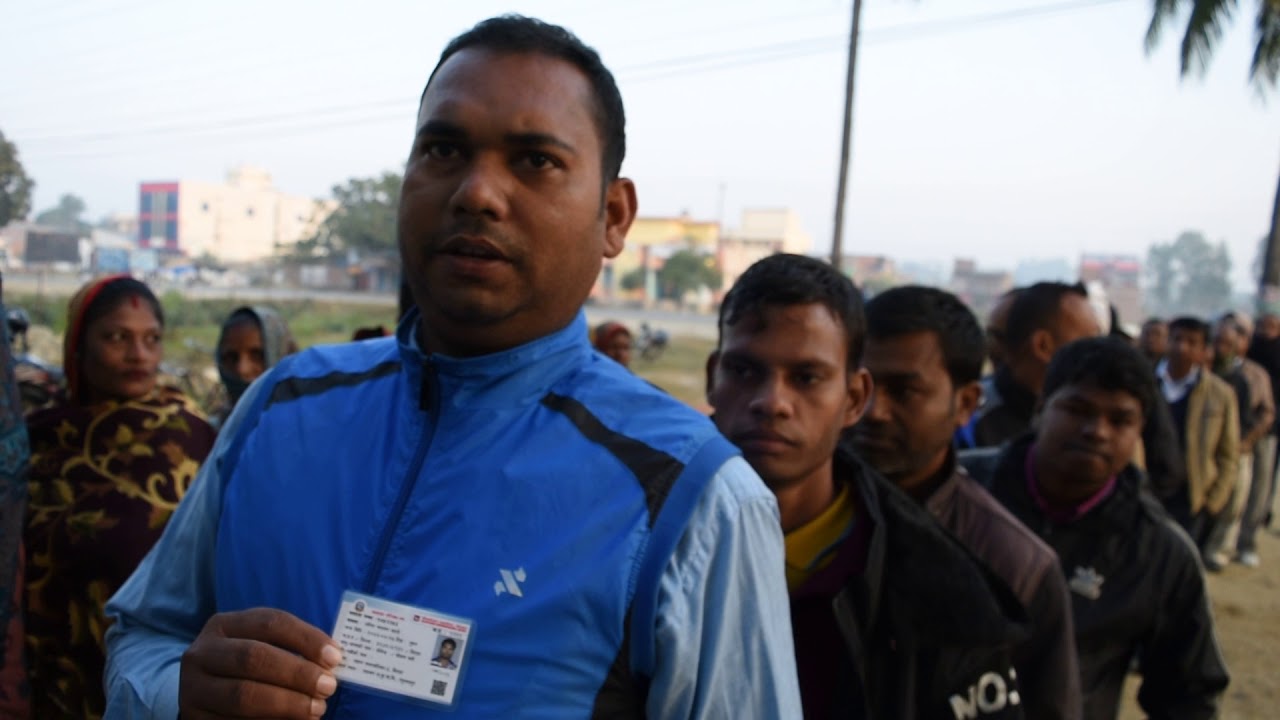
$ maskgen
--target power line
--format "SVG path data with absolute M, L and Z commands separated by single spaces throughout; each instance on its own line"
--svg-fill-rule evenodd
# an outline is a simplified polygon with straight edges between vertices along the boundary
M 41 136 L 23 139 L 24 151 L 28 142 L 71 143 L 169 135 L 192 136 L 243 128 L 246 136 L 255 131 L 284 132 L 387 122 L 402 117 L 402 108 L 408 101 L 404 98 L 391 98 L 371 102 L 325 107 L 279 114 L 241 117 L 218 121 L 121 129 L 98 133 Z M 840 36 L 823 36 L 726 51 L 671 58 L 620 68 L 618 78 L 632 82 L 645 82 L 677 75 L 686 76 L 833 52 L 844 47 L 848 38 Z M 1032 18 L 1120 3 L 1128 0 L 1070 0 L 1050 5 L 942 20 L 907 23 L 865 31 L 867 43 L 914 39 L 921 36 L 955 31 L 974 26 Z M 362 119 L 324 120 L 318 125 L 306 121 L 281 127 L 269 127 L 296 118 L 313 119 L 317 116 L 343 114 L 375 107 L 398 107 L 396 114 L 380 113 Z M 128 154 L 110 149 L 99 150 L 56 152 L 42 157 L 71 157 Z

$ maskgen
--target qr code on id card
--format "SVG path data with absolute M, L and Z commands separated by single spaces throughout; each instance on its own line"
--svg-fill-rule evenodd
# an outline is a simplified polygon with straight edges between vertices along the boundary
M 447 681 L 436 680 L 432 682 L 431 691 L 431 695 L 444 696 L 447 689 Z

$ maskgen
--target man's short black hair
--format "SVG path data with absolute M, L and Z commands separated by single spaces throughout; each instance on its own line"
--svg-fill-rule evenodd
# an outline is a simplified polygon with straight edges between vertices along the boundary
M 1072 285 L 1059 282 L 1040 282 L 1024 288 L 1017 296 L 1010 310 L 1005 330 L 1005 335 L 1008 351 L 1013 352 L 1019 351 L 1037 330 L 1050 330 L 1059 315 L 1064 297 L 1075 295 L 1088 300 L 1087 290 L 1079 283 Z
M 1208 345 L 1210 340 L 1211 329 L 1208 323 L 1199 318 L 1191 316 L 1183 316 L 1173 319 L 1169 324 L 1169 333 L 1171 337 L 1175 331 L 1179 331 L 1199 334 L 1202 339 L 1203 344 Z
M 1157 316 L 1152 316 L 1154 317 L 1150 317 L 1143 322 L 1143 327 L 1155 325 L 1164 325 L 1165 321 L 1161 318 Z
M 948 373 L 955 388 L 979 380 L 986 356 L 986 342 L 980 324 L 970 309 L 953 294 L 936 288 L 920 286 L 901 286 L 882 292 L 871 299 L 866 306 L 867 333 L 870 338 L 887 339 L 918 332 L 930 332 L 936 335 Z
M 848 370 L 852 371 L 861 365 L 866 327 L 862 295 L 850 279 L 825 262 L 801 255 L 779 253 L 758 261 L 742 274 L 725 297 L 719 311 L 719 325 L 721 329 L 735 324 L 745 315 L 759 313 L 767 307 L 781 307 L 813 303 L 820 303 L 828 308 L 844 329 L 848 343 Z
M 455 640 L 451 638 L 445 638 L 441 643 L 441 649 L 446 645 L 453 647 L 456 651 L 457 645 Z
M 1159 402 L 1163 402 L 1148 360 L 1135 347 L 1119 338 L 1107 336 L 1077 340 L 1064 346 L 1056 352 L 1047 369 L 1042 396 L 1047 401 L 1055 392 L 1069 385 L 1088 384 L 1107 391 L 1123 391 L 1135 397 L 1142 407 L 1144 418 L 1149 418 Z
M 563 27 L 516 14 L 507 14 L 482 21 L 466 32 L 452 39 L 443 51 L 427 82 L 427 88 L 441 67 L 456 53 L 469 48 L 476 48 L 501 53 L 536 53 L 568 62 L 580 70 L 590 82 L 595 100 L 594 114 L 602 148 L 602 169 L 604 182 L 610 182 L 618 178 L 626 151 L 625 116 L 622 98 L 613 75 L 603 63 L 597 52 Z

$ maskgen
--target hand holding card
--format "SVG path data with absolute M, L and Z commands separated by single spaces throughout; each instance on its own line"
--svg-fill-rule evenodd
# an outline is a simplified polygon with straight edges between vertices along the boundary
M 265 607 L 243 611 L 219 614 L 212 616 L 181 659 L 179 694 L 180 714 L 184 717 L 276 717 L 291 720 L 310 720 L 324 715 L 327 699 L 336 691 L 336 679 L 332 671 L 342 660 L 341 650 L 327 634 L 286 612 Z

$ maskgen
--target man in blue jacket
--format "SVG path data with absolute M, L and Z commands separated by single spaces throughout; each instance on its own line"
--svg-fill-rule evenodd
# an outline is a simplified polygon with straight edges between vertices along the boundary
M 617 255 L 636 210 L 635 186 L 619 174 L 625 143 L 622 102 L 612 77 L 595 53 L 562 28 L 507 15 L 484 22 L 449 43 L 424 92 L 401 195 L 398 230 L 404 270 L 416 306 L 392 338 L 312 350 L 290 357 L 253 385 L 225 426 L 216 449 L 151 555 L 109 605 L 108 717 L 419 718 L 447 710 L 455 718 L 540 717 L 800 717 L 776 502 L 758 477 L 708 421 L 590 349 L 582 306 L 605 258 Z M 454 668 L 430 668 L 431 638 L 455 638 Z

